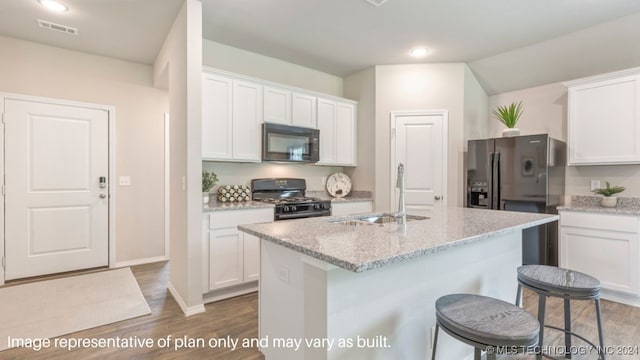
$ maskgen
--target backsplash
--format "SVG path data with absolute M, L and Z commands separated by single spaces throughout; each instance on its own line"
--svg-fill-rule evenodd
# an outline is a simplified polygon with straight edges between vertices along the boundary
M 250 185 L 250 180 L 258 178 L 268 178 L 279 177 L 302 178 L 307 181 L 307 190 L 320 191 L 325 189 L 322 180 L 337 172 L 343 172 L 343 167 L 337 167 L 296 164 L 264 163 L 245 163 L 215 162 L 203 161 L 203 170 L 215 172 L 218 177 L 218 182 L 214 190 L 220 185 L 232 184 L 235 185 Z

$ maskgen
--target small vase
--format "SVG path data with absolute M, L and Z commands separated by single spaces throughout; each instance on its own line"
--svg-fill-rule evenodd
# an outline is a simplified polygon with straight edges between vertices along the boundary
M 203 192 L 203 204 L 208 204 L 210 199 L 210 194 L 207 192 Z
M 507 128 L 503 130 L 502 131 L 502 136 L 505 137 L 519 136 L 520 134 L 520 130 L 517 128 Z
M 603 207 L 612 208 L 616 207 L 617 203 L 617 197 L 603 197 L 601 201 L 601 206 Z

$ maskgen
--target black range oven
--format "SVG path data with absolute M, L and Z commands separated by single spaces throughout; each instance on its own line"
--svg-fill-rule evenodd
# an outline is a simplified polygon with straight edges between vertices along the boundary
M 267 179 L 256 179 L 252 180 L 252 200 L 257 201 L 274 204 L 274 221 L 292 219 L 296 219 L 331 215 L 331 201 L 314 198 L 305 196 L 306 186 L 306 181 L 303 179 L 287 178 L 271 178 Z

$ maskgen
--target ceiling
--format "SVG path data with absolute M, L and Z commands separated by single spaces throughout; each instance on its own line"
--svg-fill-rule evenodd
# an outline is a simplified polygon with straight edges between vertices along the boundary
M 0 34 L 8 36 L 74 50 L 147 64 L 153 63 L 184 0 L 60 0 L 69 7 L 69 11 L 60 14 L 51 12 L 42 7 L 36 0 L 0 0 Z M 78 37 L 40 28 L 37 23 L 37 19 L 73 27 L 78 29 Z
M 208 39 L 340 76 L 344 76 L 373 65 L 412 63 L 467 62 L 489 95 L 493 94 L 636 66 L 640 66 L 640 0 L 563 0 L 521 1 L 514 4 L 514 0 L 388 0 L 383 6 L 375 7 L 362 0 L 203 0 L 203 36 Z M 147 64 L 153 62 L 184 0 L 62 0 L 71 10 L 62 14 L 51 13 L 38 4 L 36 0 L 0 0 L 0 34 L 60 47 Z M 74 36 L 42 29 L 37 26 L 37 18 L 77 28 L 80 35 Z M 433 52 L 426 58 L 417 60 L 408 56 L 409 49 L 418 45 L 426 46 Z
M 363 0 L 204 0 L 203 30 L 204 38 L 341 76 L 375 65 L 427 62 L 468 62 L 489 94 L 532 86 L 555 81 L 560 81 L 587 74 L 617 70 L 615 65 L 580 68 L 585 51 L 596 57 L 594 45 L 587 42 L 572 43 L 572 37 L 539 49 L 551 51 L 565 50 L 560 57 L 536 53 L 536 48 L 512 55 L 508 52 L 541 43 L 640 11 L 640 0 L 558 0 L 528 1 L 498 0 L 390 0 L 380 7 L 375 7 Z M 417 60 L 408 55 L 410 48 L 419 45 L 427 46 L 432 52 L 428 58 Z M 573 73 L 562 72 L 556 76 L 548 76 L 547 72 L 559 67 L 576 69 Z M 638 38 L 635 42 L 621 44 L 638 48 L 639 35 L 625 34 Z M 504 67 L 514 65 L 509 78 L 505 78 Z M 627 30 L 640 34 L 640 23 Z M 610 49 L 618 40 L 614 35 L 613 44 L 606 43 Z M 635 66 L 640 65 L 640 57 Z

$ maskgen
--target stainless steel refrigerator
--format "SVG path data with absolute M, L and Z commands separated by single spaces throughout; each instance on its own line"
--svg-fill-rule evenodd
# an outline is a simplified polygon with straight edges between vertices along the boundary
M 466 173 L 467 187 L 466 206 L 472 208 L 557 214 L 556 207 L 563 204 L 566 160 L 566 144 L 545 134 L 475 140 L 469 140 L 466 161 Z M 523 230 L 523 264 L 541 264 L 558 266 L 558 223 L 554 222 L 548 224 Z

